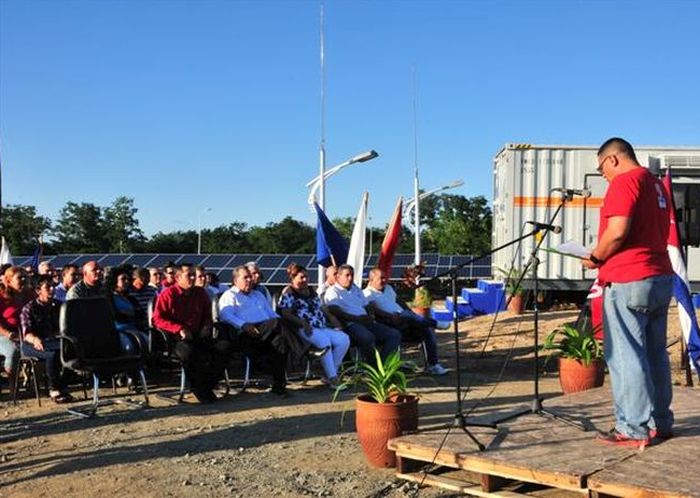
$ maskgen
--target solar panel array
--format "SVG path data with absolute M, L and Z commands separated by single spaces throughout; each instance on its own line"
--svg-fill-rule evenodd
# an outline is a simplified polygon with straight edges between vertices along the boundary
M 295 262 L 307 268 L 310 282 L 317 282 L 317 267 L 316 256 L 312 254 L 181 254 L 63 254 L 52 256 L 47 255 L 41 260 L 51 262 L 56 269 L 66 264 L 75 264 L 79 266 L 90 260 L 98 261 L 103 267 L 111 267 L 126 264 L 145 267 L 162 267 L 169 262 L 202 265 L 209 271 L 217 273 L 222 283 L 230 283 L 233 268 L 251 261 L 256 262 L 261 269 L 264 276 L 266 285 L 279 286 L 288 284 L 286 268 L 290 263 Z M 455 255 L 442 255 L 434 253 L 422 254 L 422 259 L 426 264 L 426 277 L 430 278 L 444 274 L 455 266 L 469 262 L 473 256 Z M 484 257 L 458 270 L 459 277 L 473 279 L 492 276 L 491 257 Z M 407 267 L 413 264 L 414 254 L 395 254 L 393 261 L 391 280 L 401 280 Z M 378 255 L 372 255 L 365 260 L 365 273 L 377 263 Z M 22 266 L 29 264 L 32 256 L 19 256 L 13 258 L 15 264 Z

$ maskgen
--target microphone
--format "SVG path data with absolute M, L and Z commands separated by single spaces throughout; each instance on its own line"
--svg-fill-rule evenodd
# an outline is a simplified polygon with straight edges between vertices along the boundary
M 569 198 L 573 198 L 573 196 L 580 196 L 586 198 L 591 198 L 591 191 L 587 189 L 569 189 L 562 187 L 557 188 L 553 188 L 551 192 L 559 192 L 566 195 Z
M 527 221 L 526 223 L 534 226 L 537 231 L 541 230 L 550 231 L 556 234 L 562 233 L 562 227 L 560 226 L 542 223 L 534 221 Z

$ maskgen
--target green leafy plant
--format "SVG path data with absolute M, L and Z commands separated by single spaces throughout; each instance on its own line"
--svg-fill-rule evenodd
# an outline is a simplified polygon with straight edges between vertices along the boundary
M 570 324 L 566 324 L 552 331 L 545 339 L 542 349 L 550 352 L 547 361 L 553 356 L 558 356 L 578 360 L 586 366 L 590 365 L 593 361 L 602 359 L 603 355 L 603 351 L 601 342 L 593 337 L 591 333 L 582 331 Z
M 412 302 L 412 307 L 421 308 L 430 308 L 432 305 L 433 299 L 432 295 L 427 287 L 423 286 L 415 289 L 414 299 Z
M 498 272 L 504 277 L 506 294 L 514 296 L 522 296 L 524 293 L 521 283 L 521 278 L 524 272 L 513 267 L 506 269 L 499 267 L 495 267 Z
M 401 359 L 398 351 L 392 352 L 383 361 L 377 349 L 375 352 L 376 365 L 361 361 L 348 367 L 339 377 L 346 379 L 336 388 L 333 398 L 335 402 L 340 392 L 350 387 L 354 387 L 356 391 L 364 390 L 376 403 L 384 403 L 391 402 L 399 396 L 408 394 L 410 379 L 404 370 L 417 369 L 412 363 Z

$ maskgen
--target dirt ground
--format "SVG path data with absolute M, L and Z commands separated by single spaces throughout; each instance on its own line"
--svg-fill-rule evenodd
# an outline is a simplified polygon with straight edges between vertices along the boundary
M 366 464 L 354 433 L 353 395 L 347 392 L 339 402 L 331 403 L 332 392 L 315 380 L 305 385 L 291 383 L 291 397 L 283 400 L 260 389 L 233 394 L 213 405 L 199 406 L 189 397 L 182 405 L 172 405 L 151 395 L 152 408 L 132 410 L 120 404 L 104 408 L 95 419 L 77 419 L 47 400 L 39 408 L 29 393 L 24 394 L 17 407 L 8 402 L 6 389 L 0 401 L 0 497 L 261 497 L 274 496 L 390 497 L 415 496 L 415 486 L 395 479 L 392 470 L 373 469 Z M 461 322 L 459 338 L 462 349 L 462 384 L 468 387 L 464 409 L 471 421 L 532 400 L 533 330 L 532 315 L 515 316 L 502 312 L 493 328 L 490 315 Z M 420 399 L 420 428 L 427 428 L 451 423 L 455 410 L 455 371 L 442 378 L 420 377 L 414 382 Z M 558 325 L 576 320 L 577 310 L 541 312 L 540 339 Z M 446 367 L 454 368 L 452 331 L 439 331 L 440 354 Z M 539 391 L 546 397 L 560 394 L 556 371 L 543 375 Z M 681 383 L 679 343 L 669 348 L 674 368 L 674 381 Z M 672 308 L 669 318 L 669 344 L 680 336 L 676 310 Z M 422 488 L 417 497 L 451 496 L 450 492 Z M 420 363 L 420 354 L 410 350 L 404 352 Z M 108 388 L 101 391 L 103 398 L 114 397 Z M 348 410 L 344 425 L 340 425 L 342 410 Z M 127 396 L 123 388 L 114 399 Z M 153 386 L 155 392 L 172 386 Z

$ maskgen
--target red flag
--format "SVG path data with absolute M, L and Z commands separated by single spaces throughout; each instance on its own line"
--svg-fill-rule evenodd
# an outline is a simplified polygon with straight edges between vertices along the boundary
M 388 227 L 383 241 L 377 266 L 389 277 L 391 276 L 391 271 L 393 259 L 396 250 L 399 243 L 402 225 L 402 199 L 400 196 Z

